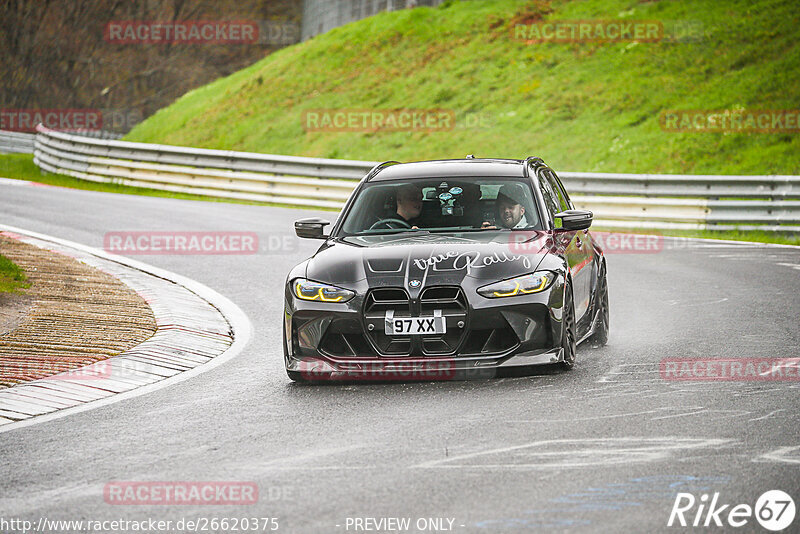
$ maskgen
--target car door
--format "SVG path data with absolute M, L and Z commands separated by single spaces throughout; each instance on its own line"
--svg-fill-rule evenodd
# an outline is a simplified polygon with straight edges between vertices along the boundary
M 576 292 L 576 316 L 578 320 L 591 309 L 590 303 L 593 287 L 594 275 L 597 265 L 595 250 L 592 244 L 589 229 L 575 232 L 573 240 L 576 261 L 577 273 L 573 274 L 575 284 L 581 284 L 583 299 L 579 306 Z M 548 169 L 546 173 L 548 182 L 558 197 L 561 210 L 575 209 L 565 189 L 555 173 Z
M 554 239 L 557 245 L 561 243 L 564 247 L 564 253 L 572 279 L 573 298 L 575 309 L 576 320 L 579 321 L 586 313 L 588 308 L 589 294 L 590 289 L 586 282 L 591 278 L 587 276 L 586 261 L 586 256 L 581 232 L 557 230 L 551 225 L 555 232 Z M 539 181 L 544 201 L 552 223 L 555 214 L 570 208 L 565 196 L 554 179 L 551 171 L 546 168 L 541 168 L 539 174 Z

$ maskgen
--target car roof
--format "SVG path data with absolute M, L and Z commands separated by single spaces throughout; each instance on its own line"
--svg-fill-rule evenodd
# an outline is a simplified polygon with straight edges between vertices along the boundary
M 525 177 L 523 160 L 505 159 L 457 159 L 453 160 L 437 160 L 395 164 L 384 167 L 367 181 L 373 182 L 404 179 L 443 178 L 468 177 Z

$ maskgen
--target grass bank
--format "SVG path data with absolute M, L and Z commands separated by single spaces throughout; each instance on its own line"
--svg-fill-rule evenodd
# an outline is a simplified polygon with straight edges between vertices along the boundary
M 269 153 L 352 159 L 409 161 L 467 155 L 507 157 L 541 156 L 557 171 L 720 174 L 800 174 L 800 135 L 795 133 L 674 133 L 663 130 L 659 118 L 670 110 L 794 110 L 800 100 L 800 54 L 796 53 L 800 34 L 795 0 L 650 0 L 583 0 L 579 1 L 471 0 L 447 2 L 438 8 L 422 8 L 385 13 L 352 23 L 271 55 L 245 69 L 190 92 L 138 125 L 128 136 L 127 140 Z M 599 20 L 658 21 L 664 25 L 663 40 L 625 42 L 533 43 L 515 37 L 518 23 L 541 21 Z M 453 113 L 456 127 L 448 131 L 312 131 L 307 116 L 321 110 L 396 110 L 407 109 L 443 109 Z

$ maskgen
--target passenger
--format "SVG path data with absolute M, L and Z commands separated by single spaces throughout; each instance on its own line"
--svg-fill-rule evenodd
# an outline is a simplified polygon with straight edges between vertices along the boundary
M 522 204 L 525 200 L 525 196 L 521 188 L 515 184 L 505 184 L 499 190 L 496 202 L 497 216 L 497 221 L 501 227 L 508 229 L 526 228 L 528 225 L 525 215 L 525 209 Z M 495 229 L 497 227 L 488 222 L 484 222 L 483 227 L 489 229 Z

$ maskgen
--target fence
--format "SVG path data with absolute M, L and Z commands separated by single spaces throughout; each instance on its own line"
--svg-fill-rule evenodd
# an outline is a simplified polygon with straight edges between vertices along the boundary
M 443 0 L 304 0 L 303 7 L 302 40 L 304 40 L 350 22 L 362 19 L 383 11 L 390 11 L 425 6 L 435 6 L 441 4 Z
M 35 144 L 34 161 L 43 170 L 88 180 L 209 196 L 323 208 L 341 208 L 356 184 L 377 162 L 283 156 L 138 143 L 91 138 L 53 131 L 39 125 Z M 735 176 L 653 175 L 559 172 L 576 206 L 593 211 L 597 225 L 613 228 L 692 229 L 730 229 L 799 232 L 800 228 L 800 176 Z

